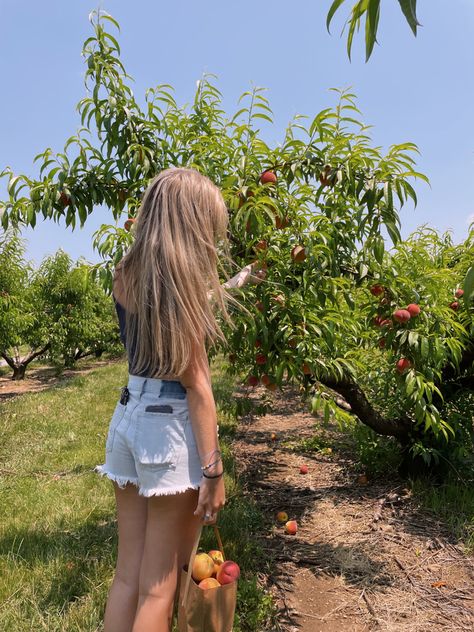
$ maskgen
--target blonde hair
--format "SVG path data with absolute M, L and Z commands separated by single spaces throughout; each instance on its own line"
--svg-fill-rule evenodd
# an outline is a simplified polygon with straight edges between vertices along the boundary
M 220 341 L 228 343 L 213 312 L 216 306 L 228 324 L 233 326 L 226 304 L 228 300 L 240 305 L 221 285 L 218 272 L 221 256 L 231 262 L 227 237 L 228 212 L 220 190 L 209 178 L 190 168 L 171 168 L 163 171 L 151 181 L 144 194 L 134 226 L 135 240 L 120 263 L 127 312 L 126 337 L 130 364 L 135 375 L 147 371 L 151 377 L 178 376 L 188 367 L 193 349 Z M 133 340 L 135 344 L 133 351 L 129 343 Z

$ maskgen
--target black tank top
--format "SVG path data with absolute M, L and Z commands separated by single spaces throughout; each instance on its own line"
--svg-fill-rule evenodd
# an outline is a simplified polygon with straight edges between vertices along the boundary
M 127 352 L 129 368 L 129 373 L 133 375 L 137 375 L 141 377 L 152 377 L 151 372 L 149 368 L 139 373 L 134 371 L 131 365 L 131 359 L 134 355 L 136 344 L 136 340 L 126 341 L 126 309 L 117 300 L 113 294 L 112 294 L 119 322 L 120 332 L 120 338 Z

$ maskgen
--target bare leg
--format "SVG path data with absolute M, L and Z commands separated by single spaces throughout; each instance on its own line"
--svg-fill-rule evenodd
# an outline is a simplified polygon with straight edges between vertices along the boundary
M 200 521 L 193 513 L 196 507 L 198 498 L 198 490 L 189 490 L 181 493 L 171 495 L 153 496 L 148 499 L 148 509 L 147 524 L 139 584 L 139 597 L 135 621 L 131 632 L 170 632 L 174 601 L 178 583 L 180 565 L 185 563 L 189 557 Z
M 124 489 L 120 489 L 117 484 L 113 482 L 116 499 L 118 527 L 118 552 L 115 576 L 110 588 L 104 618 L 104 632 L 130 632 L 132 628 L 138 599 L 138 591 L 140 567 L 144 545 L 147 513 L 147 499 L 139 495 L 137 487 L 129 483 Z

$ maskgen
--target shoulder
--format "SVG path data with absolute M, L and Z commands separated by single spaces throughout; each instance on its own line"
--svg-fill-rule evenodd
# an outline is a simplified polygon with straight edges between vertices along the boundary
M 116 300 L 123 305 L 125 305 L 125 287 L 124 283 L 122 266 L 121 261 L 116 265 L 114 273 L 112 285 L 113 289 L 113 294 Z

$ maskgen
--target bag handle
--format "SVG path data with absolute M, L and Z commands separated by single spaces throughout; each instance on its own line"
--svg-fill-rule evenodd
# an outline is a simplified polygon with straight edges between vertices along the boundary
M 194 560 L 202 533 L 203 524 L 201 523 L 197 532 L 196 536 L 190 556 L 188 566 L 187 575 L 182 601 L 182 605 L 184 606 L 186 601 L 191 577 Z M 216 523 L 213 526 L 220 552 L 221 552 L 225 562 L 225 556 L 221 538 L 219 530 Z

